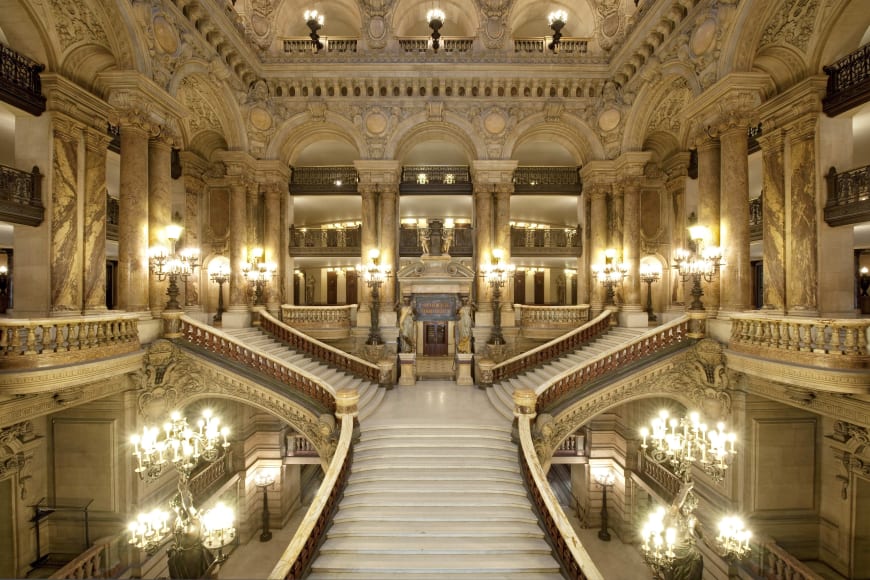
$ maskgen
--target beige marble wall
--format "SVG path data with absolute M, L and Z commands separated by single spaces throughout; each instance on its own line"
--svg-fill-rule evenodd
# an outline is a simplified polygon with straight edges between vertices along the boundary
M 607 247 L 616 249 L 619 254 L 622 255 L 622 249 L 625 225 L 625 209 L 624 205 L 625 197 L 625 184 L 622 181 L 612 184 L 608 201 L 609 207 L 609 222 L 610 226 L 607 234 Z
M 513 182 L 502 182 L 495 185 L 495 191 L 493 211 L 493 247 L 501 248 L 505 254 L 503 259 L 508 263 L 511 259 L 510 224 L 510 210 L 511 196 L 514 190 Z M 513 311 L 513 281 L 509 280 L 502 289 L 501 302 L 502 310 Z
M 378 247 L 378 186 L 374 184 L 365 184 L 361 182 L 358 186 L 361 196 L 361 262 L 364 266 L 369 260 L 369 252 Z M 364 308 L 368 309 L 371 301 L 371 292 L 362 277 L 360 281 L 361 295 Z
M 577 288 L 575 289 L 577 298 L 577 304 L 588 304 L 590 300 L 590 265 L 589 261 L 590 249 L 590 223 L 591 203 L 588 195 L 582 195 L 578 200 L 578 222 L 582 227 L 582 231 L 581 236 L 583 249 L 582 253 L 577 259 L 575 267 L 577 271 Z
M 747 123 L 737 123 L 721 134 L 721 200 L 720 233 L 724 261 L 726 265 L 720 272 L 721 286 L 721 307 L 723 311 L 738 312 L 748 309 L 751 304 L 751 272 L 749 246 L 748 166 Z
M 674 249 L 687 248 L 687 239 L 686 185 L 685 165 L 680 169 L 674 168 L 674 175 L 665 183 L 672 202 L 672 212 L 667 227 L 670 233 L 669 238 L 672 242 L 671 247 Z M 685 284 L 677 273 L 672 270 L 671 285 L 669 296 L 669 307 L 682 308 L 685 304 Z M 663 280 L 667 279 L 663 272 Z
M 148 153 L 148 224 L 149 246 L 153 247 L 162 246 L 172 251 L 171 242 L 166 236 L 166 229 L 172 221 L 171 172 L 171 143 L 162 135 L 149 140 Z M 153 316 L 158 317 L 163 310 L 167 301 L 166 292 L 168 285 L 168 280 L 159 281 L 155 275 L 150 275 L 149 282 L 150 307 Z M 181 238 L 177 242 L 177 249 L 181 249 Z M 179 279 L 179 287 L 184 286 Z
M 721 174 L 721 156 L 719 139 L 705 138 L 700 141 L 697 146 L 698 152 L 699 198 L 697 224 L 708 227 L 711 233 L 710 245 L 718 246 L 720 242 L 720 235 L 719 231 L 721 208 L 720 194 Z M 719 276 L 710 283 L 702 286 L 705 294 L 702 299 L 705 307 L 708 311 L 717 311 L 720 303 Z
M 783 130 L 775 130 L 764 135 L 759 139 L 762 149 L 763 177 L 763 198 L 762 202 L 763 218 L 763 276 L 764 308 L 778 312 L 783 312 L 785 307 L 785 220 L 786 216 L 785 199 L 784 136 Z
M 85 191 L 83 244 L 84 242 L 84 310 L 86 314 L 102 312 L 106 310 L 106 210 L 107 183 L 106 175 L 107 149 L 110 139 L 101 129 L 88 128 L 85 135 Z
M 119 297 L 119 308 L 132 312 L 143 312 L 149 309 L 149 282 L 148 245 L 149 241 L 148 220 L 148 126 L 142 114 L 135 112 L 128 112 L 121 118 L 121 146 L 119 220 L 119 270 L 118 275 Z
M 787 309 L 790 314 L 815 315 L 818 311 L 817 213 L 816 208 L 816 167 L 815 132 L 818 122 L 816 114 L 810 114 L 789 128 L 788 135 L 790 146 L 790 161 L 788 169 L 790 177 L 789 234 L 786 274 L 786 293 Z
M 53 154 L 51 200 L 51 307 L 50 311 L 52 315 L 60 315 L 79 314 L 82 309 L 82 259 L 80 241 L 80 218 L 78 209 L 79 149 L 83 127 L 69 119 L 58 115 L 54 118 L 53 131 Z
M 206 249 L 202 247 L 200 231 L 201 225 L 201 216 L 200 205 L 202 201 L 205 185 L 201 178 L 201 174 L 190 173 L 185 166 L 186 173 L 183 177 L 185 190 L 184 203 L 185 210 L 184 215 L 184 242 L 186 246 L 200 248 L 201 264 L 206 254 Z M 208 272 L 197 269 L 184 286 L 184 309 L 188 311 L 196 311 L 201 309 L 202 305 L 201 283 L 208 285 Z

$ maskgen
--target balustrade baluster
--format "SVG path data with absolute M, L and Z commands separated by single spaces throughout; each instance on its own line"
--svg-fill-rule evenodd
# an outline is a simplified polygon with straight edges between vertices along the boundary
M 38 354 L 37 347 L 36 325 L 32 325 L 27 327 L 27 333 L 26 337 L 25 350 L 24 354 L 29 355 Z

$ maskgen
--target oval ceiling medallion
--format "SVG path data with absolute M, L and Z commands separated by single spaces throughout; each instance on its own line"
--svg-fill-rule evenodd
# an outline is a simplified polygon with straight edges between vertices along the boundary
M 173 54 L 178 50 L 178 38 L 174 27 L 161 15 L 157 15 L 153 21 L 153 27 L 155 39 L 160 49 L 166 53 Z

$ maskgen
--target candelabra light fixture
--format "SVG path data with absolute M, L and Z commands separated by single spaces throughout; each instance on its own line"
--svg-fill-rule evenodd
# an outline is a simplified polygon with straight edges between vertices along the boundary
M 170 533 L 174 536 L 174 543 L 168 550 L 170 578 L 201 578 L 213 564 L 226 559 L 221 549 L 235 539 L 234 516 L 232 510 L 221 503 L 206 511 L 200 511 L 194 505 L 189 483 L 191 474 L 201 461 L 212 463 L 224 457 L 229 445 L 228 439 L 229 429 L 220 425 L 220 419 L 206 409 L 194 428 L 189 425 L 187 419 L 177 412 L 173 412 L 162 428 L 145 426 L 141 435 L 133 435 L 130 440 L 136 465 L 134 471 L 144 480 L 155 480 L 171 466 L 178 472 L 177 494 L 170 504 L 176 515 L 172 524 L 169 512 L 157 509 L 141 513 L 128 525 L 129 543 L 149 553 L 154 553 Z M 219 550 L 216 557 L 210 550 Z
M 369 260 L 368 264 L 359 266 L 359 271 L 371 292 L 371 321 L 370 332 L 366 344 L 373 345 L 382 344 L 379 327 L 379 296 L 380 286 L 391 276 L 391 266 L 387 264 L 380 264 L 380 249 L 374 248 L 369 251 Z
M 720 248 L 706 245 L 711 236 L 709 228 L 698 225 L 689 228 L 690 236 L 695 243 L 695 251 L 693 252 L 683 249 L 676 250 L 674 256 L 674 266 L 684 282 L 692 279 L 692 287 L 691 294 L 693 299 L 689 309 L 695 311 L 704 311 L 704 306 L 701 300 L 703 293 L 701 286 L 702 279 L 709 284 L 715 278 L 721 267 L 725 265 Z
M 8 268 L 5 264 L 0 267 L 0 314 L 4 313 L 7 311 L 9 299 L 8 286 L 9 279 Z
M 431 29 L 432 46 L 433 52 L 437 53 L 440 44 L 439 40 L 441 36 L 440 32 L 439 32 L 443 25 L 445 18 L 445 14 L 440 8 L 433 8 L 427 12 L 426 18 Z
M 230 266 L 228 260 L 222 259 L 216 259 L 210 268 L 209 276 L 211 281 L 218 285 L 218 298 L 217 311 L 213 318 L 213 322 L 217 324 L 222 322 L 222 315 L 224 311 L 223 286 L 229 279 L 231 272 Z
M 304 17 L 306 24 L 310 30 L 309 36 L 312 41 L 312 47 L 314 52 L 318 52 L 324 48 L 324 46 L 320 39 L 318 32 L 323 26 L 325 21 L 324 15 L 315 10 L 306 10 L 304 13 Z
M 595 482 L 602 488 L 602 505 L 600 514 L 601 518 L 601 525 L 598 534 L 598 538 L 603 541 L 610 541 L 611 537 L 608 530 L 608 519 L 607 496 L 608 488 L 613 486 L 615 482 L 615 478 L 611 469 L 602 469 L 594 473 Z
M 489 262 L 482 264 L 479 271 L 479 275 L 482 276 L 493 292 L 493 324 L 492 333 L 487 343 L 491 345 L 502 345 L 506 343 L 502 334 L 501 323 L 501 312 L 500 307 L 501 290 L 505 285 L 508 279 L 512 277 L 516 267 L 504 261 L 504 251 L 500 248 L 494 248 L 491 253 L 491 258 Z
M 606 293 L 606 306 L 616 306 L 615 301 L 615 292 L 614 287 L 622 283 L 623 278 L 627 276 L 629 271 L 628 265 L 617 261 L 617 249 L 609 248 L 604 251 L 604 262 L 591 265 L 592 272 L 605 289 Z
M 265 262 L 264 257 L 264 249 L 257 247 L 249 251 L 249 260 L 243 267 L 243 272 L 254 290 L 254 305 L 262 305 L 262 302 L 265 286 L 277 274 L 277 266 L 272 263 Z
M 550 27 L 553 31 L 552 41 L 548 44 L 548 48 L 555 53 L 559 53 L 560 41 L 562 36 L 561 31 L 567 23 L 567 11 L 559 9 L 550 13 L 548 17 L 548 22 Z
M 662 273 L 661 266 L 657 264 L 645 263 L 640 264 L 640 270 L 639 275 L 642 282 L 647 284 L 647 297 L 646 310 L 648 314 L 648 321 L 653 322 L 657 320 L 657 317 L 653 311 L 651 289 L 652 284 L 660 280 Z
M 199 265 L 199 250 L 195 248 L 186 248 L 176 253 L 176 244 L 183 229 L 180 225 L 173 224 L 165 228 L 164 234 L 169 243 L 169 249 L 161 246 L 151 248 L 150 252 L 149 267 L 151 273 L 160 281 L 168 280 L 169 284 L 166 293 L 169 298 L 164 309 L 174 311 L 182 310 L 178 301 L 179 290 L 178 283 L 180 278 L 184 283 Z
M 267 542 L 273 537 L 269 527 L 268 492 L 268 488 L 272 486 L 275 482 L 275 478 L 273 474 L 267 471 L 260 471 L 255 478 L 255 484 L 263 493 L 262 522 L 262 531 L 259 539 L 262 542 Z
M 867 266 L 862 266 L 859 271 L 859 284 L 861 292 L 860 297 L 868 297 L 868 289 L 870 289 L 870 270 Z M 0 267 L 0 276 L 3 276 L 2 271 L 4 267 Z M 6 291 L 1 288 L 0 287 L 0 292 Z

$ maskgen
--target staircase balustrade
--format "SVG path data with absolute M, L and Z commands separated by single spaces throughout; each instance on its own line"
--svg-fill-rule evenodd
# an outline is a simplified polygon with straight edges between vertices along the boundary
M 320 341 L 297 330 L 278 320 L 265 311 L 261 315 L 261 329 L 265 331 L 284 344 L 296 351 L 304 353 L 326 364 L 373 382 L 382 383 L 381 370 L 379 366 L 354 356 Z
M 316 401 L 330 412 L 335 412 L 336 404 L 334 396 L 330 391 L 327 385 L 318 379 L 302 371 L 293 369 L 278 359 L 251 349 L 232 337 L 186 316 L 182 316 L 180 322 L 180 331 L 184 340 L 195 346 L 217 355 L 223 359 L 235 362 L 276 379 L 285 386 L 298 392 Z
M 340 436 L 334 456 L 326 471 L 323 481 L 308 509 L 293 538 L 269 576 L 273 580 L 296 580 L 304 577 L 318 551 L 344 491 L 351 468 L 353 452 L 352 442 L 355 418 L 350 415 L 342 415 Z
M 782 548 L 772 538 L 758 537 L 752 544 L 751 559 L 741 566 L 751 571 L 753 577 L 762 578 L 766 580 L 823 580 L 822 576 L 812 571 L 809 567 Z
M 750 314 L 733 314 L 731 318 L 731 333 L 729 349 L 774 359 L 833 368 L 853 369 L 870 367 L 867 344 L 870 320 L 852 319 L 823 319 L 765 316 Z
M 56 571 L 49 578 L 53 580 L 107 578 L 112 577 L 110 570 L 110 564 L 108 560 L 110 545 L 125 540 L 119 536 L 108 536 L 103 538 L 96 540 L 92 546 Z
M 522 331 L 533 329 L 568 329 L 575 328 L 589 321 L 590 308 L 588 304 L 569 306 L 542 306 L 515 304 L 514 308 L 517 314 L 518 324 Z
M 352 328 L 351 311 L 357 308 L 356 304 L 337 306 L 295 306 L 286 304 L 281 306 L 281 320 L 290 327 L 296 328 L 318 338 L 345 338 L 349 336 Z
M 191 476 L 188 485 L 195 502 L 199 505 L 203 505 L 211 490 L 219 484 L 229 478 L 230 473 L 227 468 L 227 457 L 211 463 L 206 463 L 202 469 Z
M 683 317 L 647 333 L 626 344 L 607 352 L 579 367 L 557 376 L 547 383 L 538 388 L 537 411 L 542 413 L 555 402 L 584 388 L 593 381 L 613 372 L 626 369 L 628 365 L 650 358 L 680 344 L 687 343 L 691 340 L 689 336 L 689 317 Z
M 0 359 L 4 368 L 31 368 L 83 363 L 135 351 L 140 348 L 138 332 L 138 314 L 124 314 L 99 316 L 85 316 L 39 319 L 0 319 Z
M 606 310 L 593 320 L 577 329 L 526 352 L 508 359 L 494 366 L 492 370 L 492 382 L 498 382 L 554 360 L 587 344 L 604 333 L 609 329 L 611 312 Z
M 667 501 L 670 502 L 678 493 L 683 483 L 681 479 L 663 465 L 656 463 L 645 458 L 644 454 L 639 454 L 639 471 L 641 476 L 650 480 L 655 483 L 668 494 Z
M 544 530 L 547 535 L 555 556 L 559 562 L 566 577 L 573 579 L 603 580 L 603 577 L 586 551 L 552 491 L 536 454 L 531 434 L 531 420 L 529 414 L 521 414 L 518 418 L 518 424 L 520 440 L 519 461 L 522 474 L 533 505 Z

